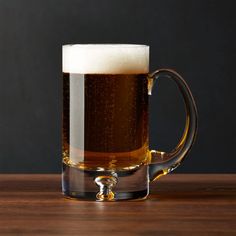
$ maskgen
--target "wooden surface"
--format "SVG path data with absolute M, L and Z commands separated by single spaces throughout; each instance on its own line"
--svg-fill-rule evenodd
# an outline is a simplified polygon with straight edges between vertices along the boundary
M 61 194 L 60 185 L 60 175 L 0 175 L 0 235 L 130 235 L 214 235 L 236 235 L 236 175 L 181 175 L 173 174 L 161 178 L 156 182 L 151 184 L 151 194 L 148 200 L 133 202 L 86 202 L 64 199 Z

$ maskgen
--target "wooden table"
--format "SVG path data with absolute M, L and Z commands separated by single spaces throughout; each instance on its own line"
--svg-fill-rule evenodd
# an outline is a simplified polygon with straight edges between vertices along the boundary
M 60 175 L 27 175 L 0 175 L 0 184 L 1 188 L 0 197 L 0 235 L 130 235 L 191 235 L 236 235 L 236 175 L 208 175 L 204 174 L 186 175 L 174 174 L 163 177 L 158 181 L 151 184 L 151 194 L 148 200 L 132 202 L 88 202 L 64 199 L 61 194 L 60 185 Z

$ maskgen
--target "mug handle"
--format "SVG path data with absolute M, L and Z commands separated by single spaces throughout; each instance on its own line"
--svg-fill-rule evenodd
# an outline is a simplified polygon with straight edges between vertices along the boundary
M 148 75 L 148 94 L 151 95 L 152 90 L 154 83 L 159 77 L 163 77 L 172 79 L 177 85 L 182 95 L 185 105 L 186 115 L 186 119 L 185 128 L 182 136 L 179 142 L 175 148 L 169 153 L 164 152 L 160 151 L 152 150 L 149 151 L 150 155 L 149 172 L 149 180 L 154 181 L 161 176 L 169 173 L 173 170 L 178 167 L 190 150 L 194 142 L 196 137 L 197 127 L 197 122 L 198 118 L 196 105 L 193 97 L 189 88 L 187 84 L 184 80 L 178 73 L 173 70 L 169 69 L 160 69 Z

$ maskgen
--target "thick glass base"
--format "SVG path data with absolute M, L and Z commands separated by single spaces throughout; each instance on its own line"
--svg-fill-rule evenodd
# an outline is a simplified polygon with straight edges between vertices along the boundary
M 149 192 L 148 180 L 147 165 L 143 165 L 137 168 L 132 170 L 112 171 L 104 171 L 84 170 L 69 166 L 63 163 L 62 186 L 62 190 L 64 195 L 69 198 L 79 199 L 83 200 L 100 201 L 107 201 L 130 200 L 136 200 L 145 199 Z

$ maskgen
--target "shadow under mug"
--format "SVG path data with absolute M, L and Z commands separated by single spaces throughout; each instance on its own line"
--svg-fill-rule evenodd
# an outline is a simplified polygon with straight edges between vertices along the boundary
M 176 168 L 183 160 L 189 151 L 195 139 L 197 128 L 197 111 L 195 101 L 187 84 L 178 73 L 170 69 L 161 69 L 149 74 L 149 46 L 129 44 L 76 44 L 63 46 L 63 162 L 62 185 L 63 193 L 66 197 L 85 200 L 108 201 L 142 199 L 147 198 L 149 191 L 149 182 L 155 180 L 161 176 L 167 174 Z M 172 79 L 177 85 L 185 103 L 186 117 L 185 130 L 178 144 L 170 153 L 154 150 L 149 150 L 148 141 L 148 102 L 155 81 L 160 78 Z

